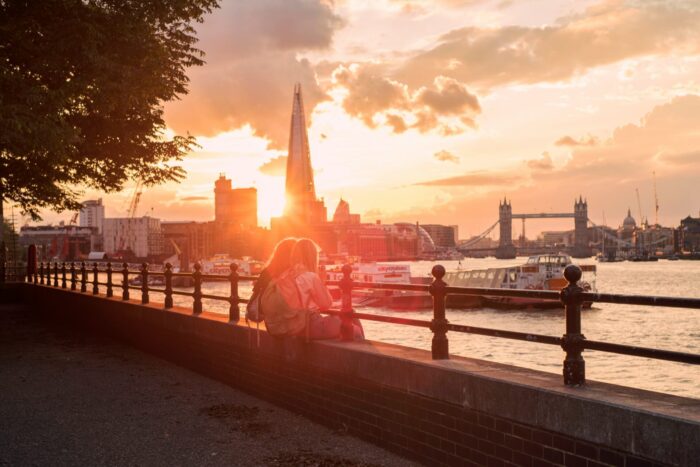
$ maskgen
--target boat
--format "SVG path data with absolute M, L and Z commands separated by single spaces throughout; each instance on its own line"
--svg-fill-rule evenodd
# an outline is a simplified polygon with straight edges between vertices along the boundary
M 203 274 L 228 276 L 231 272 L 230 265 L 234 262 L 238 267 L 237 274 L 245 276 L 252 276 L 260 274 L 264 266 L 263 262 L 251 259 L 251 257 L 245 256 L 240 259 L 231 258 L 228 254 L 215 254 L 210 259 L 201 262 L 202 269 L 201 270 Z
M 164 276 L 160 275 L 149 275 L 147 280 L 148 286 L 165 286 L 165 280 Z M 128 282 L 130 286 L 141 286 L 143 282 L 141 275 L 137 275 L 130 278 Z
M 416 291 L 356 288 L 352 292 L 352 303 L 357 306 L 383 307 L 401 310 L 427 309 L 432 307 L 432 297 L 424 292 Z M 430 277 L 411 277 L 410 264 L 375 262 L 362 262 L 352 264 L 351 278 L 356 282 L 361 282 L 375 284 L 430 284 Z M 340 281 L 344 277 L 341 264 L 325 265 L 325 279 L 332 281 Z M 333 285 L 329 289 L 334 300 L 339 300 L 341 296 L 341 290 Z
M 462 287 L 539 290 L 548 290 L 559 291 L 566 286 L 567 282 L 563 275 L 564 270 L 568 265 L 573 264 L 568 254 L 555 254 L 535 255 L 530 257 L 525 264 L 517 266 L 477 270 L 448 272 L 443 279 L 449 286 Z M 557 301 L 520 297 L 507 297 L 486 296 L 480 297 L 482 306 L 513 308 L 561 308 L 561 303 Z M 583 275 L 578 284 L 586 291 L 595 291 L 595 283 L 596 265 L 580 265 Z M 454 295 L 452 301 L 452 306 L 459 307 L 472 305 L 468 296 Z M 459 297 L 464 297 L 467 302 L 462 304 Z M 584 303 L 584 307 L 590 307 L 591 303 Z

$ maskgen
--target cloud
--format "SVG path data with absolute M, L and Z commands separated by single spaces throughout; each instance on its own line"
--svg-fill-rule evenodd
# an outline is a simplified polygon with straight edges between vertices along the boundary
M 427 181 L 417 183 L 414 185 L 423 186 L 441 186 L 446 187 L 467 186 L 471 187 L 498 186 L 510 185 L 520 180 L 519 176 L 514 174 L 503 172 L 497 172 L 475 171 L 458 176 Z
M 526 163 L 527 167 L 533 170 L 538 171 L 546 171 L 551 170 L 554 168 L 552 160 L 550 154 L 544 151 L 541 158 L 537 159 L 527 160 Z
M 446 76 L 479 89 L 486 89 L 507 84 L 526 84 L 563 81 L 584 73 L 592 68 L 636 57 L 670 53 L 679 50 L 692 54 L 700 53 L 700 6 L 694 1 L 663 2 L 659 1 L 637 2 L 617 0 L 606 0 L 592 6 L 582 13 L 560 18 L 554 25 L 541 27 L 510 26 L 495 28 L 466 27 L 454 30 L 442 36 L 434 48 L 418 53 L 401 65 L 392 78 L 414 87 L 428 85 L 438 76 Z
M 700 150 L 693 151 L 677 154 L 665 154 L 661 156 L 661 160 L 668 163 L 672 164 L 681 165 L 693 165 L 700 164 Z
M 455 163 L 459 163 L 459 158 L 450 152 L 445 150 L 440 150 L 442 151 L 439 151 L 434 154 L 434 158 L 440 161 L 447 161 Z
M 187 197 L 182 197 L 181 196 L 180 201 L 188 202 L 205 201 L 211 201 L 211 198 L 206 196 L 185 196 Z
M 258 170 L 262 173 L 266 175 L 275 176 L 283 176 L 286 174 L 287 156 L 279 156 L 269 160 L 260 166 Z
M 660 218 L 662 225 L 676 225 L 679 219 L 686 216 L 688 210 L 695 209 L 696 201 L 690 194 L 697 192 L 697 175 L 700 162 L 700 95 L 684 95 L 653 108 L 638 122 L 624 125 L 613 129 L 609 138 L 599 140 L 596 146 L 573 147 L 568 161 L 563 166 L 555 167 L 548 152 L 538 159 L 526 160 L 524 164 L 496 171 L 471 172 L 464 175 L 416 183 L 450 192 L 451 197 L 447 201 L 423 208 L 414 208 L 384 216 L 386 222 L 418 218 L 425 222 L 447 223 L 459 213 L 470 212 L 468 228 L 474 233 L 491 225 L 497 218 L 498 201 L 505 195 L 511 199 L 516 212 L 571 212 L 574 199 L 581 195 L 588 199 L 589 217 L 598 222 L 602 221 L 601 215 L 604 210 L 610 225 L 614 226 L 623 219 L 628 207 L 636 205 L 635 189 L 640 189 L 645 214 L 650 215 L 653 198 L 653 177 L 652 172 L 656 172 L 660 205 Z M 569 221 L 550 221 L 547 229 L 569 229 L 573 227 Z M 461 187 L 473 187 L 482 189 L 465 191 Z
M 556 146 L 567 146 L 571 147 L 582 146 L 594 146 L 598 143 L 591 135 L 586 138 L 581 138 L 577 140 L 570 136 L 566 135 L 557 140 L 555 143 Z
M 334 32 L 343 26 L 343 21 L 334 12 L 329 3 L 322 0 L 226 0 L 199 28 L 200 48 L 206 52 L 205 66 L 189 70 L 190 92 L 182 100 L 167 104 L 165 110 L 166 124 L 177 132 L 205 136 L 211 136 L 250 124 L 257 136 L 268 138 L 273 148 L 286 147 L 293 86 L 296 81 L 302 84 L 307 120 L 316 104 L 328 98 L 317 82 L 311 63 L 297 55 L 299 51 L 320 50 L 330 47 Z
M 436 130 L 445 135 L 458 133 L 475 126 L 474 117 L 482 112 L 477 97 L 469 91 L 464 85 L 453 79 L 440 76 L 436 77 L 429 86 L 423 86 L 411 92 L 405 84 L 385 76 L 387 71 L 383 66 L 374 64 L 353 64 L 348 66 L 340 65 L 333 73 L 334 84 L 345 89 L 347 94 L 343 101 L 343 107 L 348 114 L 362 120 L 370 129 L 384 123 L 397 133 L 402 133 L 410 129 L 415 129 L 423 133 Z

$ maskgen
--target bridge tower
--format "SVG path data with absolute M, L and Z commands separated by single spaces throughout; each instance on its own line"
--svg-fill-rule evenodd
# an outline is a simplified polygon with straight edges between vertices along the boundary
M 504 198 L 503 203 L 499 202 L 499 228 L 500 230 L 499 245 L 496 250 L 496 258 L 501 259 L 512 259 L 516 257 L 516 249 L 512 242 L 512 208 L 510 202 Z
M 575 200 L 574 211 L 575 230 L 574 233 L 574 247 L 572 251 L 572 256 L 576 258 L 584 258 L 592 256 L 592 251 L 589 245 L 589 239 L 587 225 L 588 221 L 587 206 L 587 201 L 580 196 L 579 200 Z

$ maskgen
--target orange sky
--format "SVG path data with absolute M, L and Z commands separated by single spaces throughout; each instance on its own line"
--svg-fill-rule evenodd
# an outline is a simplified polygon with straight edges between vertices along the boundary
M 259 189 L 260 219 L 264 223 L 282 211 L 284 182 L 280 170 L 284 165 L 294 82 L 302 82 L 318 196 L 324 197 L 331 213 L 341 196 L 366 220 L 459 224 L 462 238 L 483 231 L 497 219 L 498 198 L 511 198 L 514 212 L 571 211 L 574 198 L 582 195 L 589 200 L 589 217 L 596 222 L 619 226 L 629 206 L 638 218 L 635 188 L 639 189 L 643 214 L 654 220 L 653 170 L 657 177 L 660 223 L 674 226 L 686 214 L 698 215 L 700 200 L 696 186 L 700 180 L 700 7 L 697 1 L 401 0 L 223 0 L 222 6 L 197 27 L 208 64 L 190 71 L 190 94 L 166 107 L 166 121 L 173 132 L 197 135 L 201 148 L 183 162 L 189 177 L 182 183 L 156 187 L 143 194 L 139 212 L 170 220 L 210 220 L 213 216 L 213 181 L 223 171 L 238 186 L 255 186 Z M 116 194 L 86 193 L 86 197 L 103 196 L 109 216 L 125 215 L 131 190 Z M 565 220 L 528 223 L 528 236 L 543 230 L 572 227 Z M 67 214 L 44 213 L 47 221 L 69 218 Z

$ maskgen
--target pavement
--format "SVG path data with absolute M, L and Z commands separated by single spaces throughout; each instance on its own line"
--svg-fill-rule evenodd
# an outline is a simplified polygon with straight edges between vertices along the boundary
M 19 305 L 0 304 L 0 466 L 43 465 L 141 465 L 325 466 L 359 467 L 382 466 L 410 466 L 415 464 L 375 446 L 340 432 L 334 431 L 225 385 L 104 337 L 86 336 L 74 330 L 43 322 Z

